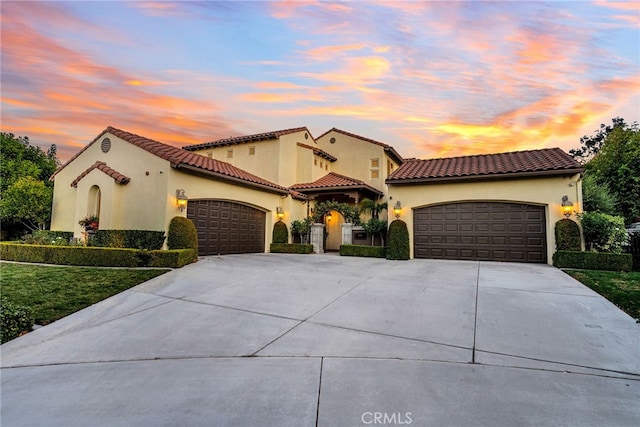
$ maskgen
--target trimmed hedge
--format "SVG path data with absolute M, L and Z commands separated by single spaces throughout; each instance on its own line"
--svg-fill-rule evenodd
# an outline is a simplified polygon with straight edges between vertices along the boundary
M 149 251 L 134 249 L 108 248 L 75 246 L 54 246 L 21 244 L 2 242 L 0 246 L 0 259 L 4 260 L 26 262 L 66 265 L 114 267 L 168 267 L 177 268 L 197 260 L 196 250 L 190 249 L 167 251 Z
M 633 261 L 631 254 L 621 254 L 590 252 L 566 251 L 556 251 L 553 256 L 553 265 L 559 268 L 573 268 L 591 270 L 622 271 L 629 271 L 632 269 Z
M 397 219 L 390 224 L 388 229 L 386 258 L 390 260 L 408 260 L 410 256 L 409 237 L 408 227 L 404 221 Z
M 343 256 L 371 257 L 380 258 L 386 258 L 386 248 L 379 246 L 353 245 L 340 245 L 340 255 Z
M 0 304 L 0 342 L 4 343 L 18 337 L 22 332 L 31 330 L 35 320 L 32 309 L 28 307 L 16 305 L 12 303 L 4 298 L 2 298 Z
M 579 227 L 577 223 L 569 219 L 563 219 L 555 223 L 555 237 L 557 250 L 574 251 L 581 251 L 581 236 Z
M 97 230 L 89 242 L 89 246 L 120 248 L 128 248 L 150 250 L 160 250 L 164 244 L 165 236 L 164 231 L 136 230 L 102 230 Z
M 32 232 L 32 234 L 28 235 L 23 238 L 23 242 L 29 244 L 54 245 L 69 245 L 73 238 L 74 232 L 59 231 L 41 230 L 36 230 Z
M 288 230 L 286 225 L 283 221 L 279 221 L 274 224 L 273 229 L 272 236 L 272 240 L 274 244 L 288 243 Z
M 197 229 L 192 221 L 184 217 L 176 216 L 170 222 L 168 230 L 167 243 L 169 249 L 193 249 L 198 250 L 198 244 Z
M 193 249 L 177 249 L 173 250 L 169 250 L 165 251 L 161 250 L 147 252 L 150 256 L 147 266 L 152 267 L 162 267 L 179 268 L 183 266 L 197 261 L 197 252 Z
M 313 253 L 313 245 L 309 244 L 300 244 L 294 243 L 290 244 L 284 243 L 272 243 L 270 246 L 270 253 L 284 253 L 305 254 L 309 254 Z

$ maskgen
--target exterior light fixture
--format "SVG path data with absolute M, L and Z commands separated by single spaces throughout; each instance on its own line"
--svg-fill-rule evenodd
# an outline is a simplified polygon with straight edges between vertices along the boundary
M 567 218 L 568 218 L 572 215 L 573 211 L 573 203 L 569 200 L 567 195 L 563 195 L 565 196 L 562 196 L 562 200 L 561 207 L 563 215 Z
M 177 189 L 176 192 L 176 202 L 178 207 L 181 212 L 187 207 L 188 199 L 188 198 L 185 193 L 185 189 Z
M 281 206 L 277 206 L 279 207 L 276 207 L 276 214 L 279 220 L 283 220 L 281 219 L 285 216 L 283 208 Z
M 327 221 L 331 221 L 332 217 L 332 214 L 329 212 L 328 212 L 325 217 L 325 218 Z
M 402 209 L 401 202 L 398 200 L 394 206 L 393 209 L 396 219 L 399 219 Z

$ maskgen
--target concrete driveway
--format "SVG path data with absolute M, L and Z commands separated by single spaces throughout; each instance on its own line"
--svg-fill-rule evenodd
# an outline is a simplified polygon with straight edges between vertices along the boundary
M 338 426 L 381 425 L 454 426 L 614 426 L 640 426 L 640 325 L 609 302 L 555 268 L 546 265 L 424 260 L 398 261 L 318 255 L 257 254 L 203 258 L 199 262 L 154 279 L 2 346 L 2 425 L 91 426 L 135 425 Z

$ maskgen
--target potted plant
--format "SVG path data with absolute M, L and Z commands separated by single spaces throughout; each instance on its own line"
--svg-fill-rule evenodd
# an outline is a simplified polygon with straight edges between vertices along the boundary
M 89 215 L 79 221 L 79 225 L 83 226 L 84 227 L 86 231 L 94 231 L 98 229 L 99 223 L 99 218 L 95 215 Z

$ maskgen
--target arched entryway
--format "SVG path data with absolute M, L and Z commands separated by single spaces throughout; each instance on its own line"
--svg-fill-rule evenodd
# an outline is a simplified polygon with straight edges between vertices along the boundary
M 328 233 L 326 240 L 325 250 L 330 251 L 339 251 L 342 243 L 342 224 L 346 222 L 342 214 L 335 210 L 331 210 L 324 215 L 325 225 L 325 232 Z

